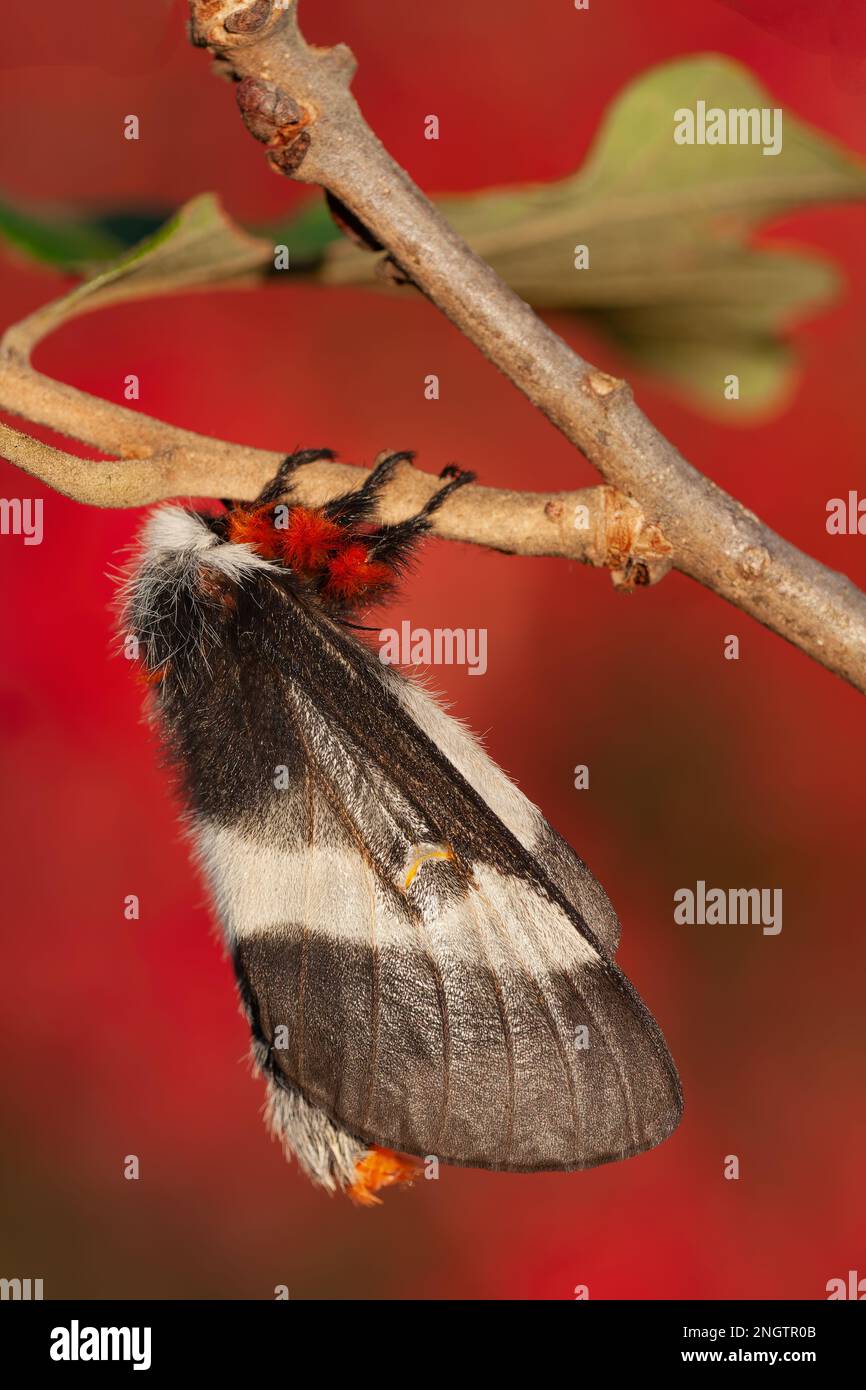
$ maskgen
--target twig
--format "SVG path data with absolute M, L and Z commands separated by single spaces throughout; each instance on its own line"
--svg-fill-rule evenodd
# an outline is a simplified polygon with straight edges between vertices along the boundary
M 846 579 L 805 556 L 689 464 L 638 409 L 627 384 L 602 373 L 571 350 L 461 240 L 368 128 L 349 89 L 356 62 L 344 44 L 325 50 L 308 45 L 298 29 L 295 4 L 275 0 L 190 0 L 193 41 L 215 53 L 221 73 L 235 79 L 241 112 L 253 135 L 265 142 L 272 166 L 301 180 L 322 184 L 385 251 L 384 272 L 415 284 L 595 464 L 607 482 L 639 503 L 644 515 L 673 546 L 674 565 L 866 692 L 866 596 Z
M 73 391 L 84 421 L 97 414 L 102 425 L 89 425 L 75 436 L 104 449 L 120 447 L 121 440 L 151 438 L 156 449 L 145 458 L 93 462 L 60 450 L 0 423 L 0 455 L 60 493 L 83 503 L 103 507 L 134 507 L 177 496 L 252 498 L 276 471 L 281 455 L 197 435 Z M 445 539 L 469 542 L 511 554 L 557 556 L 609 568 L 616 583 L 627 588 L 656 581 L 670 565 L 668 549 L 658 533 L 645 526 L 638 506 L 608 486 L 558 493 L 521 493 L 472 485 L 459 491 L 432 519 L 433 533 Z M 369 471 L 341 463 L 321 462 L 306 467 L 294 479 L 293 495 L 309 505 L 318 505 L 363 482 Z M 400 521 L 418 511 L 437 489 L 439 478 L 404 464 L 381 500 L 380 519 L 386 522 Z M 29 394 L 31 418 L 58 428 L 56 406 L 67 399 L 71 389 L 34 373 Z M 5 372 L 0 367 L 0 403 L 11 409 Z

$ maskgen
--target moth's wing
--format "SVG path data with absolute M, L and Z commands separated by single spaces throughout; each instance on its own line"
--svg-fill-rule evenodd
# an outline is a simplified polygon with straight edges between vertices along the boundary
M 450 716 L 422 686 L 387 669 L 384 679 L 407 714 L 441 751 L 560 888 L 608 953 L 613 957 L 619 945 L 621 930 L 618 916 L 603 887 L 583 861 L 506 774 L 487 754 L 483 747 L 462 722 Z
M 289 783 L 242 824 L 199 823 L 200 850 L 234 946 L 235 959 L 272 1075 L 362 1141 L 466 1165 L 518 1170 L 586 1167 L 639 1152 L 665 1139 L 680 1119 L 679 1081 L 658 1028 L 636 994 L 543 868 L 409 717 L 366 653 L 316 647 L 314 634 L 295 633 L 283 692 L 267 726 L 274 747 L 259 751 L 265 766 L 288 762 Z

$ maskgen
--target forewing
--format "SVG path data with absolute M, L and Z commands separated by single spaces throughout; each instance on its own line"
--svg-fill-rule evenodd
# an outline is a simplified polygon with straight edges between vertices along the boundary
M 252 814 L 203 816 L 198 822 L 199 845 L 274 1074 L 364 1141 L 462 1164 L 514 1169 L 580 1168 L 638 1152 L 664 1139 L 677 1124 L 682 1106 L 678 1079 L 657 1026 L 561 885 L 419 725 L 369 652 L 302 606 L 272 623 L 279 640 L 255 678 L 247 665 L 243 685 L 258 707 L 247 718 L 255 783 L 276 767 L 287 768 L 286 786 L 263 795 Z M 270 684 L 270 715 L 260 708 Z

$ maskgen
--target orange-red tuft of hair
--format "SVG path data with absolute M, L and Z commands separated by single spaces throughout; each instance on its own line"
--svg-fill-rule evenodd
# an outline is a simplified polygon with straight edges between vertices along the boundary
M 289 515 L 287 528 L 276 530 L 278 552 L 285 563 L 295 570 L 308 573 L 321 569 L 342 542 L 344 533 L 340 526 L 327 517 L 323 512 L 298 506 L 292 509 Z
M 369 591 L 381 588 L 393 582 L 393 572 L 389 566 L 381 562 L 371 561 L 367 547 L 361 543 L 352 543 L 333 557 L 328 564 L 327 592 L 348 600 Z
M 289 509 L 286 527 L 275 526 L 273 505 L 248 510 L 236 509 L 228 517 L 228 537 L 234 543 L 246 543 L 265 558 L 279 560 L 296 572 L 306 576 L 325 572 L 327 592 L 338 599 L 351 600 L 369 591 L 382 589 L 393 581 L 393 573 L 389 565 L 371 560 L 368 546 L 361 541 L 348 539 L 345 530 L 320 510 L 298 506 Z
M 399 1154 L 391 1150 L 375 1146 L 355 1167 L 355 1182 L 347 1189 L 350 1199 L 359 1205 L 366 1206 L 380 1205 L 382 1199 L 375 1194 L 382 1189 L 395 1184 L 411 1184 L 420 1174 L 423 1165 L 419 1159 Z
M 268 560 L 276 558 L 278 551 L 278 538 L 281 533 L 274 529 L 273 509 L 270 505 L 251 510 L 237 509 L 230 511 L 228 519 L 228 537 L 231 542 L 239 544 L 245 543 L 251 545 L 255 551 Z

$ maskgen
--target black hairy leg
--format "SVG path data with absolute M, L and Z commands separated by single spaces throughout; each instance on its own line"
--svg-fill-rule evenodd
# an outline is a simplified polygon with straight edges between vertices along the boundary
M 432 495 L 419 512 L 403 521 L 379 528 L 372 539 L 371 559 L 399 569 L 405 565 L 414 548 L 430 529 L 430 518 L 456 490 L 475 481 L 475 473 L 449 465 L 439 474 L 440 478 L 449 480 Z
M 221 539 L 248 546 L 260 556 L 284 569 L 287 579 L 297 585 L 334 617 L 341 617 L 385 595 L 406 568 L 412 552 L 430 528 L 430 518 L 455 490 L 472 481 L 475 475 L 450 465 L 440 474 L 441 485 L 416 514 L 398 523 L 378 526 L 372 519 L 381 497 L 400 464 L 414 458 L 408 450 L 384 454 L 361 486 L 317 508 L 293 501 L 291 476 L 302 466 L 335 456 L 330 449 L 303 449 L 289 454 L 253 502 L 230 504 L 225 516 L 205 522 Z
M 412 462 L 415 456 L 413 451 L 400 451 L 384 455 L 377 463 L 361 487 L 336 497 L 325 505 L 323 513 L 343 527 L 351 528 L 370 518 L 374 513 L 380 497 L 402 462 Z
M 267 483 L 252 503 L 240 504 L 250 510 L 277 502 L 290 490 L 286 485 L 288 479 L 298 468 L 317 461 L 333 461 L 337 456 L 332 449 L 311 448 L 295 451 L 283 459 L 274 477 Z

